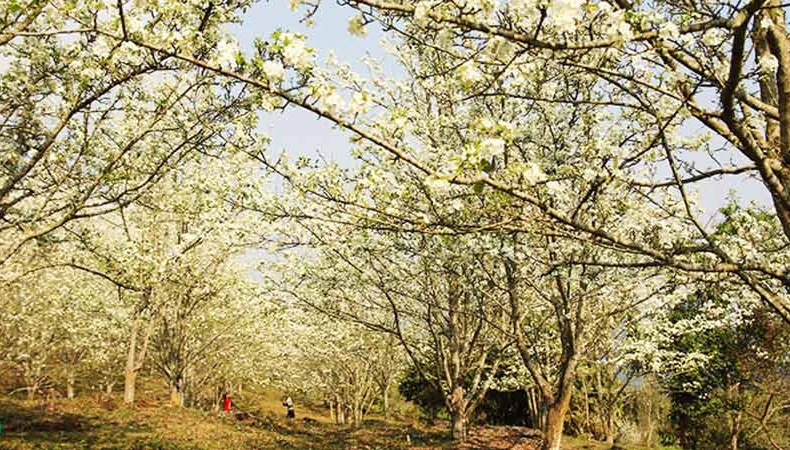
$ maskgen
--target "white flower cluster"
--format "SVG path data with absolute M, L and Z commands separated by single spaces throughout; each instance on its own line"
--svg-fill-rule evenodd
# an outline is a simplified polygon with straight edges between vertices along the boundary
M 577 23 L 582 17 L 584 11 L 583 6 L 585 2 L 582 0 L 554 0 L 550 2 L 547 14 L 548 21 L 553 24 L 558 32 L 572 32 L 576 30 Z
M 293 66 L 298 70 L 306 70 L 312 67 L 313 63 L 313 50 L 307 47 L 304 36 L 294 33 L 280 33 L 276 35 L 282 46 L 282 55 L 286 64 Z
M 457 71 L 457 75 L 462 84 L 467 87 L 471 86 L 483 80 L 485 75 L 479 69 L 476 64 L 473 60 L 469 60 L 459 67 Z
M 282 64 L 277 61 L 270 60 L 263 62 L 262 69 L 266 78 L 272 81 L 279 81 L 283 80 L 284 76 L 284 68 Z
M 238 44 L 233 38 L 227 38 L 218 42 L 214 54 L 213 63 L 223 69 L 232 69 L 236 64 L 237 55 L 241 52 Z

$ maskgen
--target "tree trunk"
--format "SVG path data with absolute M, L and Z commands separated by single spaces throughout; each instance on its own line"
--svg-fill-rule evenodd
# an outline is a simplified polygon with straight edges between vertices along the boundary
M 125 372 L 124 383 L 124 403 L 129 404 L 133 404 L 135 400 L 135 391 L 136 385 L 137 371 L 133 369 L 127 367 Z
M 154 319 L 150 318 L 146 328 L 143 337 L 139 354 L 137 352 L 137 339 L 142 319 L 139 312 L 133 322 L 130 334 L 124 376 L 124 403 L 129 404 L 133 404 L 135 400 L 136 381 L 139 370 L 143 367 L 143 363 L 145 358 L 150 337 L 153 331 Z
M 345 406 L 342 400 L 338 394 L 336 394 L 336 424 L 346 424 L 345 415 Z
M 170 396 L 172 406 L 183 407 L 184 405 L 184 395 L 182 389 L 176 385 L 171 386 L 171 391 Z
M 362 424 L 363 411 L 361 402 L 357 401 L 355 401 L 353 415 L 354 413 L 354 425 L 358 427 Z
M 614 444 L 614 433 L 613 414 L 611 410 L 607 408 L 604 412 L 605 416 L 604 421 L 605 442 L 608 444 Z
M 545 427 L 546 419 L 545 408 L 537 388 L 532 387 L 526 390 L 528 407 L 529 421 L 530 426 L 534 428 L 543 430 Z
M 560 450 L 565 417 L 568 410 L 570 399 L 570 395 L 564 395 L 549 407 L 546 420 L 546 426 L 544 432 L 544 442 L 542 450 Z
M 731 434 L 730 439 L 729 450 L 738 450 L 738 439 L 740 431 L 741 414 L 740 412 L 732 415 L 731 421 L 730 434 Z
M 75 395 L 75 376 L 73 370 L 69 370 L 67 375 L 66 392 L 68 399 L 73 399 Z
M 383 394 L 383 411 L 385 419 L 389 419 L 389 386 L 388 386 L 384 389 Z
M 589 435 L 593 435 L 591 423 L 590 404 L 589 388 L 588 387 L 587 379 L 582 379 L 582 390 L 584 397 L 583 406 L 584 404 L 584 432 Z
M 134 319 L 130 333 L 127 352 L 127 356 L 124 374 L 124 403 L 131 404 L 135 402 L 135 390 L 137 374 L 136 363 L 136 359 L 137 336 L 139 329 L 141 319 L 139 315 Z
M 652 420 L 652 401 L 648 398 L 647 406 L 648 410 L 647 419 L 647 435 L 645 441 L 646 446 L 650 447 L 652 442 L 653 425 Z
M 464 389 L 460 386 L 455 386 L 451 392 L 447 404 L 451 417 L 451 436 L 453 440 L 464 441 L 467 435 L 467 430 L 466 425 L 468 412 Z
M 463 441 L 466 439 L 467 432 L 466 425 L 467 420 L 464 413 L 456 411 L 451 414 L 452 424 L 451 431 L 451 435 L 454 440 Z

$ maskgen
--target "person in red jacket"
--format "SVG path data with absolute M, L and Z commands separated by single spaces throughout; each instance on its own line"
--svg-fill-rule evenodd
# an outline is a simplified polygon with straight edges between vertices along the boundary
M 222 402 L 222 409 L 223 415 L 231 414 L 232 410 L 232 397 L 226 392 L 227 393 L 223 393 Z

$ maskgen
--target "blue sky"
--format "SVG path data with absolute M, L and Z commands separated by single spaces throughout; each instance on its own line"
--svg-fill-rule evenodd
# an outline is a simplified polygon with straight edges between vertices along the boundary
M 231 30 L 245 51 L 250 51 L 255 37 L 268 38 L 277 28 L 305 34 L 308 38 L 308 45 L 316 50 L 319 62 L 333 51 L 339 60 L 351 64 L 359 73 L 364 73 L 364 66 L 359 63 L 360 59 L 368 54 L 385 61 L 388 57 L 378 44 L 383 33 L 371 26 L 365 38 L 350 35 L 347 30 L 348 19 L 354 15 L 350 8 L 338 6 L 334 1 L 323 1 L 314 18 L 314 26 L 308 27 L 300 21 L 304 13 L 290 11 L 288 0 L 271 0 L 267 2 L 258 2 L 248 11 L 243 24 Z M 317 119 L 315 115 L 294 107 L 283 113 L 262 114 L 262 130 L 272 138 L 270 152 L 278 154 L 284 150 L 293 159 L 300 155 L 316 156 L 320 154 L 345 166 L 351 164 L 350 150 L 348 135 L 337 129 L 333 129 L 328 121 Z

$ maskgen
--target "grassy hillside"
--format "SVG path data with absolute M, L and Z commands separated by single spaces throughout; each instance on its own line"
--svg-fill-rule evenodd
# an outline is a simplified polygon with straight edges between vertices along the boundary
M 117 398 L 84 397 L 73 400 L 59 400 L 55 411 L 47 412 L 42 402 L 29 402 L 0 397 L 0 420 L 3 424 L 3 433 L 0 437 L 0 449 L 17 450 L 48 449 L 71 450 L 82 449 L 111 450 L 223 450 L 230 449 L 371 450 L 398 449 L 429 450 L 442 449 L 533 450 L 538 448 L 539 441 L 534 431 L 515 427 L 475 427 L 468 442 L 458 448 L 448 440 L 444 423 L 433 427 L 401 421 L 368 420 L 359 428 L 339 426 L 331 423 L 326 411 L 297 404 L 297 420 L 286 420 L 278 393 L 270 392 L 265 395 L 238 399 L 238 408 L 248 414 L 243 418 L 217 417 L 213 414 L 192 409 L 168 407 L 165 394 L 148 396 L 151 400 L 142 401 L 134 408 L 123 407 Z M 604 450 L 607 446 L 569 439 L 566 448 L 570 450 Z

